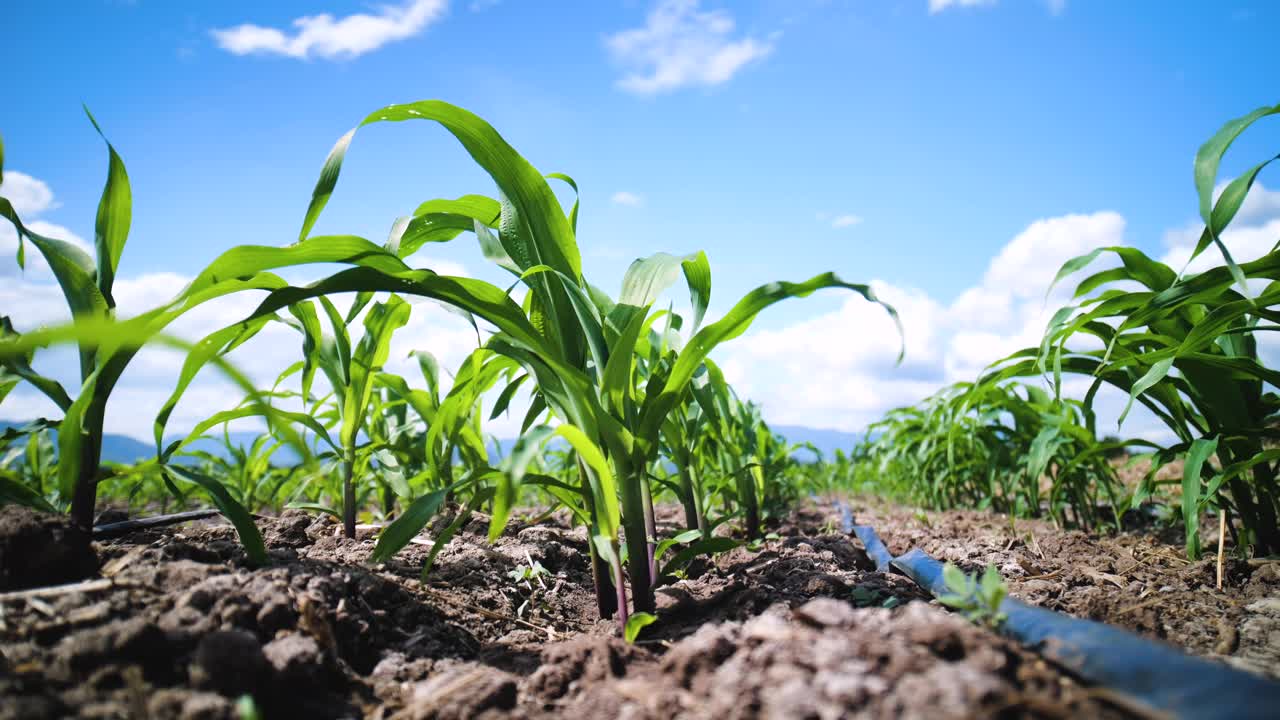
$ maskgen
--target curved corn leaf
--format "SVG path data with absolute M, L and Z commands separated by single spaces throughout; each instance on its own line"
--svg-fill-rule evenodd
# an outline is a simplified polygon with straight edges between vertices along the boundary
M 375 377 L 388 358 L 392 334 L 407 323 L 410 313 L 411 305 L 393 294 L 386 302 L 375 304 L 364 320 L 365 334 L 352 356 L 350 368 L 350 381 L 345 390 L 340 442 L 345 449 L 354 447 L 356 437 L 366 416 L 373 390 Z
M 218 481 L 201 473 L 193 468 L 179 465 L 164 465 L 161 472 L 201 487 L 207 494 L 215 506 L 234 526 L 250 563 L 257 566 L 264 565 L 268 562 L 265 545 L 261 534 L 249 512 L 229 494 L 225 487 Z
M 403 513 L 385 528 L 379 536 L 370 558 L 371 562 L 386 562 L 413 539 L 438 511 L 450 493 L 459 483 L 421 496 L 413 501 Z
M 642 416 L 639 437 L 655 441 L 661 424 L 711 350 L 718 345 L 740 335 L 747 330 L 758 313 L 774 303 L 793 297 L 804 297 L 819 289 L 830 288 L 844 288 L 854 291 L 869 301 L 883 306 L 894 321 L 898 329 L 900 341 L 903 336 L 900 320 L 895 309 L 879 299 L 869 285 L 847 283 L 832 273 L 824 273 L 801 283 L 775 282 L 760 286 L 746 295 L 721 319 L 697 332 L 678 356 L 661 394 L 652 400 L 646 400 Z M 905 349 L 903 343 L 898 358 L 900 362 Z
M 97 286 L 110 308 L 115 306 L 112 291 L 115 275 L 130 229 L 132 208 L 131 189 L 123 161 L 109 141 L 89 109 L 85 105 L 84 110 L 97 132 L 107 145 L 109 153 L 109 164 L 107 180 L 100 201 L 95 222 L 95 246 L 97 253 Z
M 1186 548 L 1188 557 L 1194 560 L 1199 558 L 1200 550 L 1199 516 L 1202 478 L 1201 473 L 1206 461 L 1217 451 L 1218 437 L 1213 439 L 1199 438 L 1192 443 L 1185 461 L 1182 484 L 1182 503 L 1183 517 L 1186 533 Z

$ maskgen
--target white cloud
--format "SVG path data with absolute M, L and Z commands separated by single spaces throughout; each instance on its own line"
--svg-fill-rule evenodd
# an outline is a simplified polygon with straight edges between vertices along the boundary
M 857 215 L 851 214 L 843 214 L 835 217 L 831 222 L 831 227 L 835 229 L 839 229 L 851 227 L 863 223 L 863 218 Z
M 780 329 L 752 331 L 723 347 L 716 359 L 744 395 L 762 403 L 770 422 L 859 431 L 893 407 L 913 403 L 950 382 L 975 379 L 991 362 L 1038 343 L 1051 315 L 1068 301 L 1078 276 L 1061 284 L 1046 298 L 1047 287 L 1064 261 L 1100 247 L 1126 244 L 1124 218 L 1114 211 L 1074 214 L 1033 221 L 994 255 L 981 280 L 946 304 L 920 290 L 872 282 L 878 294 L 899 309 L 906 334 L 907 356 L 903 367 L 893 367 L 898 341 L 884 312 L 852 295 L 839 309 Z M 1269 252 L 1280 238 L 1280 193 L 1256 184 L 1222 240 L 1241 263 Z M 1166 251 L 1160 260 L 1179 270 L 1202 232 L 1198 221 L 1165 234 Z M 1169 440 L 1168 430 L 1139 407 L 1121 429 L 1123 436 Z M 1127 398 L 1104 386 L 1097 399 L 1100 433 L 1115 432 L 1115 421 Z M 1280 362 L 1280 338 L 1274 333 L 1259 334 L 1259 351 L 1266 363 Z M 1195 273 L 1222 262 L 1216 248 L 1210 248 L 1188 268 Z M 1067 379 L 1063 393 L 1080 398 L 1088 379 Z M 1117 264 L 1114 257 L 1103 253 L 1086 273 Z M 832 216 L 820 212 L 817 218 L 824 223 Z
M 0 186 L 0 196 L 9 199 L 16 213 L 23 218 L 36 215 L 56 207 L 52 191 L 45 182 L 21 172 L 9 170 L 3 174 L 3 182 Z
M 58 205 L 50 188 L 45 182 L 24 173 L 10 170 L 4 173 L 4 181 L 0 188 L 0 195 L 8 199 L 23 222 L 30 231 L 39 235 L 69 242 L 92 256 L 94 251 L 91 245 L 67 228 L 38 218 L 43 212 L 56 209 Z M 49 268 L 40 252 L 30 242 L 25 245 L 25 270 L 19 267 L 16 260 L 18 237 L 15 228 L 6 220 L 0 220 L 0 278 L 11 277 L 25 274 L 31 277 L 49 277 Z M 5 303 L 0 308 L 11 306 Z
M 354 58 L 377 49 L 387 44 L 415 36 L 442 17 L 447 9 L 448 0 L 413 0 L 405 4 L 381 6 L 377 14 L 358 13 L 338 18 L 326 13 L 300 17 L 291 22 L 296 31 L 293 35 L 276 28 L 247 24 L 210 31 L 220 48 L 236 55 L 269 54 L 301 59 L 316 56 L 327 59 Z
M 1061 265 L 1070 258 L 1086 253 L 1099 246 L 1123 243 L 1124 219 L 1116 212 L 1101 212 L 1090 215 L 1071 215 L 1036 221 L 1006 245 L 992 261 L 984 278 L 983 285 L 989 288 L 1005 288 L 1022 298 L 1041 298 Z
M 997 4 L 998 0 L 929 0 L 928 7 L 930 14 L 936 14 L 952 8 L 966 8 L 991 7 Z M 1059 15 L 1065 11 L 1067 0 L 1043 0 L 1043 3 L 1051 15 Z
M 645 27 L 622 31 L 606 38 L 606 45 L 616 61 L 626 68 L 626 73 L 618 82 L 619 88 L 636 94 L 651 95 L 692 86 L 715 86 L 728 81 L 742 68 L 771 54 L 774 48 L 773 38 L 733 37 L 735 22 L 728 12 L 721 10 L 700 11 L 698 0 L 660 0 L 648 16 Z
M 611 197 L 611 202 L 616 205 L 631 207 L 639 207 L 643 205 L 644 201 L 643 197 L 635 193 L 627 191 L 620 191 L 615 193 Z
M 954 7 L 962 8 L 969 7 L 977 7 L 992 6 L 996 4 L 997 0 L 929 0 L 929 14 L 935 14 Z
M 913 403 L 950 382 L 973 379 L 990 363 L 1014 351 L 1037 343 L 1047 322 L 1067 289 L 1059 289 L 1047 303 L 1042 299 L 1049 282 L 1063 261 L 1097 247 L 1122 243 L 1125 223 L 1117 213 L 1102 212 L 1089 215 L 1070 215 L 1034 222 L 1009 242 L 992 260 L 981 283 L 964 291 L 948 305 L 920 289 L 899 287 L 875 280 L 872 284 L 878 295 L 898 309 L 905 333 L 906 357 L 902 366 L 894 365 L 900 341 L 885 311 L 852 295 L 837 310 L 780 329 L 753 331 L 724 347 L 719 362 L 744 395 L 762 403 L 771 422 L 858 431 L 893 407 Z
M 1249 192 L 1232 222 L 1219 237 L 1238 263 L 1256 260 L 1270 251 L 1280 240 L 1280 191 L 1271 190 L 1256 182 Z M 1164 241 L 1167 251 L 1160 260 L 1176 270 L 1182 270 L 1187 263 L 1203 231 L 1204 225 L 1197 219 L 1164 234 Z M 1210 246 L 1187 267 L 1187 272 L 1198 273 L 1223 262 L 1220 251 L 1214 246 Z M 1223 182 L 1215 190 L 1215 199 L 1226 186 Z

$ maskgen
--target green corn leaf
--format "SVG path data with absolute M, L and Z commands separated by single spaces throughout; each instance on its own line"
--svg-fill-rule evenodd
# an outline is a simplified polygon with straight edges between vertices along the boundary
M 701 538 L 701 532 L 697 529 L 690 529 L 676 535 L 676 536 L 662 540 L 657 545 L 654 552 L 656 562 L 660 561 L 665 554 L 677 545 L 693 542 Z
M 109 305 L 98 288 L 95 275 L 96 269 L 93 259 L 75 244 L 43 236 L 26 229 L 7 198 L 0 197 L 0 215 L 14 225 L 19 241 L 19 265 L 22 265 L 21 255 L 24 241 L 30 241 L 42 254 L 54 275 L 74 317 L 86 317 L 106 314 Z
M 1164 379 L 1173 367 L 1173 359 L 1169 358 L 1153 363 L 1149 369 L 1132 387 L 1129 392 L 1129 397 L 1125 407 L 1117 421 L 1117 425 L 1121 425 L 1131 409 L 1135 399 Z
M 706 263 L 705 255 L 701 253 L 684 257 L 678 257 L 665 253 L 657 253 L 648 257 L 633 261 L 624 275 L 617 303 L 638 307 L 647 307 L 653 304 L 661 294 L 677 280 L 684 265 L 688 262 L 690 269 L 684 272 L 692 274 L 691 289 L 696 282 L 700 290 L 704 289 L 703 282 L 709 289 L 709 268 Z M 702 274 L 703 267 L 707 268 L 706 277 Z
M 557 179 L 563 181 L 571 187 L 574 193 L 574 202 L 569 214 L 569 222 L 571 228 L 576 235 L 580 196 L 579 190 L 575 181 L 568 175 L 561 173 L 551 173 L 546 176 L 549 179 Z
M 691 332 L 696 334 L 700 328 L 710 301 L 711 289 L 711 278 L 709 261 L 702 250 L 682 262 L 682 267 L 690 293 L 694 314 L 694 322 Z
M 500 267 L 517 276 L 521 275 L 521 269 L 511 258 L 499 240 L 497 236 L 493 234 L 487 226 L 476 220 L 473 225 L 473 229 L 477 237 L 483 256 Z
M 1256 166 L 1244 175 L 1248 180 L 1232 182 L 1228 187 L 1231 192 L 1225 204 L 1220 198 L 1217 209 L 1213 203 L 1213 191 L 1222 157 L 1237 137 L 1252 124 L 1263 117 L 1280 113 L 1280 104 L 1268 107 L 1261 107 L 1246 115 L 1229 121 L 1197 151 L 1194 167 L 1194 179 L 1200 203 L 1200 214 L 1210 240 L 1217 245 L 1222 254 L 1228 270 L 1241 291 L 1248 293 L 1244 273 L 1228 251 L 1219 236 L 1234 215 L 1257 174 L 1266 163 Z M 1194 254 L 1198 254 L 1204 249 L 1199 243 Z
M 581 261 L 571 225 L 545 179 L 487 123 L 470 112 L 441 101 L 422 101 L 408 104 L 388 106 L 369 115 L 358 127 L 385 121 L 429 120 L 439 123 L 457 139 L 477 163 L 495 180 L 504 196 L 510 199 L 514 209 L 532 231 L 532 238 L 527 239 L 531 249 L 536 248 L 540 260 L 520 264 L 525 268 L 542 261 L 580 281 Z M 299 239 L 307 236 L 334 189 L 343 159 L 354 134 L 354 129 L 339 140 L 326 160 L 305 217 Z M 507 250 L 518 261 L 530 259 L 530 254 Z
M 112 289 L 120 258 L 126 243 L 131 223 L 132 201 L 129 180 L 123 161 L 106 137 L 95 118 L 86 106 L 84 110 L 96 130 L 107 145 L 109 156 L 108 177 L 98 206 L 95 224 L 95 245 L 97 252 L 97 283 L 100 292 L 111 308 L 115 306 Z
M 185 359 L 176 387 L 157 414 L 153 426 L 153 434 L 158 455 L 162 454 L 163 439 L 166 426 L 174 408 L 199 371 L 215 357 L 223 354 L 227 346 L 244 335 L 253 336 L 264 326 L 271 316 L 265 316 L 241 325 L 235 325 L 216 331 L 199 341 Z
M 0 377 L 11 374 L 15 378 L 12 382 L 16 384 L 16 379 L 25 380 L 39 390 L 54 402 L 64 412 L 73 402 L 62 385 L 57 381 L 42 375 L 35 371 L 30 364 L 34 352 L 13 357 L 0 364 Z M 0 316 L 0 337 L 11 337 L 19 335 L 13 327 L 8 316 Z M 0 400 L 3 400 L 4 393 L 0 391 Z
M 1212 228 L 1213 192 L 1221 159 L 1230 146 L 1241 133 L 1258 120 L 1271 115 L 1280 114 L 1280 104 L 1272 106 L 1264 106 L 1228 122 L 1213 136 L 1201 146 L 1196 155 L 1194 166 L 1194 180 L 1199 199 L 1200 218 L 1208 226 Z
M 596 481 L 593 485 L 597 515 L 599 519 L 599 534 L 609 538 L 616 537 L 620 523 L 617 488 L 612 471 L 601 449 L 584 433 L 577 427 L 566 423 L 558 426 L 554 433 L 568 441 L 581 458 L 593 472 Z
M 1182 486 L 1182 503 L 1183 517 L 1186 534 L 1186 547 L 1188 558 L 1195 560 L 1199 559 L 1201 549 L 1200 545 L 1199 518 L 1202 476 L 1202 469 L 1209 457 L 1217 451 L 1218 438 L 1211 439 L 1201 438 L 1195 440 L 1188 451 L 1184 466 Z
M 352 356 L 350 368 L 350 383 L 345 390 L 340 443 L 345 448 L 352 448 L 368 409 L 374 385 L 374 378 L 388 358 L 392 334 L 408 322 L 411 305 L 393 294 L 388 301 L 374 305 L 364 320 L 365 334 Z
M 669 562 L 662 566 L 661 575 L 670 575 L 676 570 L 684 568 L 695 558 L 706 555 L 712 555 L 728 551 L 741 546 L 740 542 L 731 538 L 721 537 L 713 537 L 711 538 L 698 540 L 675 554 Z
M 387 373 L 379 373 L 376 377 L 376 382 L 379 386 L 387 389 L 395 399 L 403 401 L 409 405 L 424 423 L 429 426 L 435 422 L 436 413 L 439 405 L 435 398 L 428 392 L 420 389 L 410 388 L 405 380 L 399 376 Z
M 625 641 L 629 644 L 633 644 L 636 640 L 643 629 L 657 621 L 657 617 L 647 612 L 637 612 L 631 614 L 626 621 L 624 633 Z
M 101 411 L 101 404 L 94 405 L 101 368 L 97 368 L 86 379 L 76 400 L 65 410 L 58 434 L 59 461 L 58 466 L 58 486 L 61 497 L 71 498 L 78 483 L 84 475 L 96 474 L 96 468 L 84 468 L 84 447 L 95 439 L 91 437 L 92 420 Z
M 496 483 L 488 537 L 490 542 L 494 542 L 500 536 L 508 521 L 512 510 L 519 497 L 519 489 L 530 464 L 542 451 L 544 445 L 554 432 L 551 427 L 541 426 L 523 432 L 504 463 L 504 471 L 495 476 Z
M 378 538 L 370 558 L 375 563 L 386 562 L 414 538 L 438 511 L 448 495 L 457 484 L 426 494 L 413 501 L 405 511 L 382 531 Z
M 251 417 L 264 417 L 275 428 L 286 429 L 291 425 L 300 425 L 309 430 L 336 452 L 340 450 L 339 446 L 332 440 L 323 424 L 309 414 L 286 411 L 274 408 L 264 403 L 251 403 L 240 407 L 215 413 L 197 423 L 189 433 L 181 439 L 173 441 L 160 453 L 158 458 L 160 462 L 166 462 L 186 446 L 200 438 L 211 429 L 235 420 Z M 290 443 L 303 459 L 304 463 L 309 461 L 311 454 L 305 445 L 296 440 Z
M 57 514 L 59 510 L 31 488 L 22 482 L 16 473 L 0 469 L 0 506 L 8 504 L 15 504 L 29 507 L 44 512 Z
M 621 417 L 624 411 L 624 398 L 628 397 L 632 389 L 631 377 L 635 362 L 635 345 L 643 329 L 647 328 L 651 320 L 646 321 L 646 308 L 637 308 L 631 319 L 612 349 L 601 380 L 601 396 L 605 403 Z M 618 308 L 628 307 L 620 304 Z
M 302 350 L 304 358 L 300 383 L 300 391 L 304 400 L 310 396 L 316 370 L 321 360 L 320 349 L 323 343 L 323 333 L 318 315 L 313 304 L 309 302 L 304 302 L 288 306 L 289 313 L 299 321 L 299 328 L 304 337 Z
M 321 212 L 331 196 L 337 181 L 345 154 L 354 136 L 356 129 L 352 129 L 341 137 L 331 150 L 325 161 L 313 192 L 311 201 L 307 209 L 302 227 L 298 238 L 300 242 L 307 239 Z
M 529 374 L 523 374 L 507 384 L 503 389 L 494 404 L 489 416 L 490 421 L 494 419 L 508 410 L 511 401 L 523 382 L 529 378 Z
M 470 518 L 473 513 L 486 502 L 492 498 L 493 490 L 487 486 L 476 491 L 469 502 L 462 509 L 454 519 L 438 536 L 432 546 L 424 563 L 420 576 L 422 581 L 426 581 L 439 553 Z
M 337 509 L 330 506 L 318 503 L 310 503 L 300 502 L 298 503 L 292 503 L 288 504 L 287 508 L 302 510 L 308 512 L 318 513 L 329 516 L 340 522 L 342 519 L 342 513 Z
M 201 487 L 208 495 L 215 506 L 234 526 L 251 564 L 259 566 L 267 564 L 268 560 L 264 541 L 251 515 L 240 503 L 235 500 L 220 482 L 201 473 L 193 468 L 179 465 L 164 465 L 162 471 L 166 474 Z
M 438 360 L 430 352 L 424 351 L 413 351 L 409 354 L 417 359 L 421 373 L 428 387 L 428 391 L 433 398 L 438 398 L 436 403 L 438 406 L 439 390 L 439 367 Z
M 879 300 L 869 285 L 847 283 L 832 273 L 824 273 L 802 283 L 774 282 L 757 288 L 746 295 L 718 321 L 699 330 L 680 353 L 662 392 L 653 400 L 646 399 L 641 422 L 639 437 L 649 440 L 656 437 L 661 424 L 711 350 L 723 342 L 733 339 L 747 330 L 758 313 L 779 301 L 794 297 L 804 297 L 819 289 L 830 288 L 844 288 L 854 291 L 869 301 L 881 305 L 890 315 L 898 329 L 900 340 L 903 336 L 897 312 L 889 305 Z M 899 362 L 906 346 L 900 345 Z

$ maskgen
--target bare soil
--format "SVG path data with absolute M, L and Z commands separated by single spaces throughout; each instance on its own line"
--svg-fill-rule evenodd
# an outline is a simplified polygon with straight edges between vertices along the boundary
M 773 527 L 778 539 L 720 555 L 658 591 L 659 619 L 634 646 L 620 640 L 615 622 L 596 619 L 584 531 L 555 516 L 534 524 L 514 522 L 495 545 L 485 541 L 487 518 L 475 517 L 440 555 L 426 584 L 418 576 L 429 545 L 411 544 L 388 564 L 369 565 L 372 535 L 346 541 L 330 521 L 293 511 L 261 522 L 273 562 L 268 567 L 249 568 L 229 524 L 199 523 L 93 544 L 98 566 L 77 566 L 92 583 L 79 590 L 0 598 L 0 718 L 235 718 L 237 697 L 252 694 L 265 718 L 717 718 L 807 718 L 1128 717 L 1096 691 L 1035 655 L 938 607 L 903 577 L 876 573 L 857 541 L 839 533 L 836 518 L 824 508 L 806 506 Z M 1211 604 L 1238 627 L 1230 649 L 1219 653 L 1215 622 L 1198 607 L 1201 631 L 1195 629 L 1168 607 L 1190 601 L 1212 603 L 1205 567 L 1161 560 L 1177 550 L 1157 537 L 1094 538 L 1024 523 L 1007 539 L 998 517 L 961 513 L 929 514 L 927 527 L 908 510 L 854 506 L 859 520 L 872 523 L 896 553 L 913 543 L 968 566 L 996 560 L 1017 594 L 1052 607 L 1116 622 L 1247 664 L 1255 657 L 1249 604 L 1277 600 L 1274 566 L 1233 566 L 1229 599 Z M 1113 557 L 1094 570 L 1154 589 L 1120 592 L 1086 573 L 1081 563 Z M 541 581 L 515 582 L 507 573 L 533 559 L 550 571 Z M 37 516 L 13 520 L 13 527 L 47 527 L 51 538 L 58 522 Z M 1150 605 L 1121 613 L 1125 606 L 1152 600 Z M 1120 560 L 1133 547 L 1132 570 Z
M 1151 526 L 1113 535 L 1059 529 L 1045 521 L 1019 519 L 1011 523 L 1008 516 L 970 511 L 922 512 L 870 501 L 863 502 L 855 512 L 857 522 L 873 526 L 895 556 L 915 547 L 971 572 L 992 564 L 1000 571 L 1013 595 L 1046 608 L 1126 628 L 1148 638 L 1169 642 L 1190 652 L 1265 675 L 1280 677 L 1280 562 L 1269 560 L 1236 560 L 1228 534 L 1224 564 L 1223 590 L 1217 590 L 1216 545 L 1216 523 L 1205 525 L 1205 535 L 1212 535 L 1203 559 L 1193 562 L 1186 558 L 1179 529 Z

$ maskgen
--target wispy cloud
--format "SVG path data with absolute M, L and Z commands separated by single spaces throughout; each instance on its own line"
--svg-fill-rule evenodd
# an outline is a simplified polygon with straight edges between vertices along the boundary
M 994 6 L 998 0 L 929 0 L 929 14 L 936 14 L 951 8 Z
M 990 260 L 985 276 L 950 302 L 922 290 L 872 280 L 877 295 L 897 308 L 905 332 L 906 358 L 901 366 L 895 364 L 900 342 L 892 319 L 880 308 L 851 295 L 838 309 L 775 329 L 751 331 L 724 348 L 718 362 L 735 390 L 762 403 L 768 420 L 780 424 L 807 424 L 858 432 L 896 405 L 910 404 L 950 382 L 974 379 L 989 363 L 1021 348 L 1037 345 L 1046 324 L 1060 302 L 1070 298 L 1070 288 L 1060 286 L 1048 302 L 1043 298 L 1056 270 L 1066 260 L 1100 246 L 1124 244 L 1125 219 L 1112 211 L 1085 215 L 1068 215 L 1034 221 Z
M 219 47 L 235 55 L 266 54 L 302 59 L 317 57 L 328 59 L 354 58 L 377 49 L 387 44 L 414 36 L 442 17 L 447 9 L 448 0 L 413 0 L 405 4 L 381 7 L 377 14 L 358 13 L 338 18 L 326 13 L 300 17 L 291 22 L 297 32 L 290 34 L 277 28 L 248 24 L 211 31 Z
M 56 209 L 60 206 L 46 182 L 19 171 L 7 170 L 3 176 L 3 183 L 0 187 L 0 197 L 6 198 L 31 232 L 71 243 L 91 256 L 95 252 L 91 245 L 67 228 L 39 218 L 45 212 Z M 9 222 L 0 222 L 0 279 L 24 275 L 47 279 L 51 271 L 42 255 L 30 244 L 26 244 L 25 259 L 25 268 L 19 268 L 16 261 L 18 238 L 16 231 Z M 13 307 L 13 303 L 0 295 L 0 307 L 8 308 Z M 11 280 L 5 280 L 7 286 Z
M 863 217 L 852 214 L 841 214 L 832 219 L 831 223 L 831 227 L 835 229 L 839 229 L 851 227 L 859 224 L 863 222 Z
M 627 191 L 618 191 L 611 196 L 611 202 L 616 205 L 631 207 L 638 207 L 643 205 L 644 201 L 643 197 L 635 193 Z
M 963 8 L 990 7 L 996 5 L 999 0 L 928 0 L 929 14 L 936 14 L 952 8 Z M 1066 8 L 1067 0 L 1042 0 L 1048 11 L 1055 16 L 1061 14 Z
M 3 183 L 0 187 L 0 195 L 8 199 L 16 213 L 21 217 L 32 216 L 56 208 L 52 191 L 45 182 L 21 172 L 10 170 L 3 174 Z
M 721 10 L 701 11 L 698 0 L 661 0 L 648 15 L 645 27 L 622 31 L 606 38 L 606 45 L 616 61 L 628 70 L 617 85 L 625 91 L 643 95 L 651 95 L 692 86 L 715 86 L 728 81 L 742 68 L 771 54 L 774 48 L 773 38 L 734 37 L 735 20 L 728 12 Z

